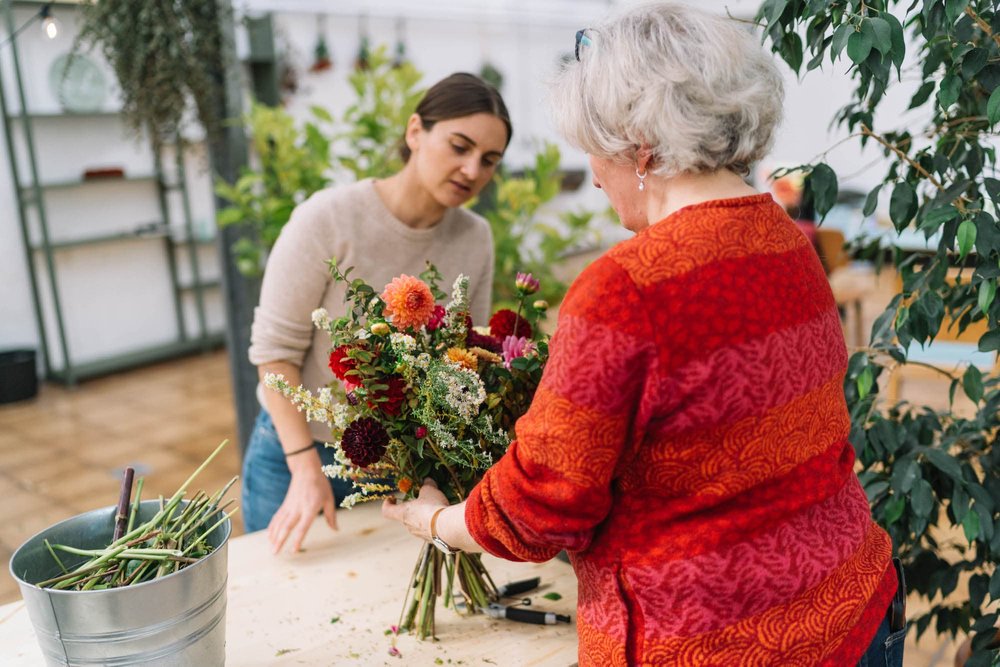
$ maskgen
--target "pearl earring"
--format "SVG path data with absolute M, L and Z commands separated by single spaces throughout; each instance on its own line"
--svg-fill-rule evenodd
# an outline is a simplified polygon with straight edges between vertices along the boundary
M 640 173 L 640 172 L 637 166 L 636 171 L 636 175 L 639 179 L 638 190 L 643 191 L 645 190 L 645 186 L 644 181 L 648 174 L 648 172 L 644 171 Z

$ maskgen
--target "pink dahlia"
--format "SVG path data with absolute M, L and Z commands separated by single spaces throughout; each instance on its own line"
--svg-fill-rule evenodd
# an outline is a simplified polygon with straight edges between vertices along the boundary
M 511 369 L 511 361 L 514 359 L 527 356 L 535 351 L 536 348 L 535 343 L 524 337 L 508 336 L 504 339 L 502 346 L 502 354 L 504 361 L 504 365 L 507 369 Z

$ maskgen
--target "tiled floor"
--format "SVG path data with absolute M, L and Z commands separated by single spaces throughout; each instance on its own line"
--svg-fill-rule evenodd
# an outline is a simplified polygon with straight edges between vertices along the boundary
M 51 524 L 84 511 L 117 503 L 122 469 L 130 464 L 145 478 L 143 497 L 170 496 L 217 446 L 227 438 L 231 441 L 191 487 L 214 493 L 239 472 L 239 455 L 227 359 L 223 350 L 86 382 L 73 389 L 45 384 L 36 399 L 0 407 L 0 541 L 0 557 L 4 571 L 0 579 L 0 604 L 19 598 L 19 592 L 6 567 L 13 552 L 27 538 Z M 239 499 L 239 488 L 236 484 L 226 497 Z M 242 532 L 241 521 L 234 521 L 234 530 Z
M 15 548 L 35 532 L 63 518 L 117 501 L 121 467 L 132 465 L 147 478 L 144 496 L 172 493 L 219 442 L 229 437 L 232 442 L 200 480 L 200 487 L 213 492 L 239 471 L 239 455 L 226 354 L 219 351 L 83 383 L 73 390 L 46 384 L 34 401 L 0 407 L 0 547 L 4 573 L 0 578 L 0 604 L 17 599 L 18 591 L 5 566 Z M 906 666 L 950 667 L 956 644 L 929 634 L 918 643 L 908 636 Z M 940 405 L 947 400 L 947 383 L 919 373 L 903 384 L 904 397 L 916 403 Z M 895 282 L 891 275 L 882 276 L 877 292 L 864 302 L 864 331 L 890 299 Z M 916 599 L 910 599 L 911 612 L 927 606 Z M 229 496 L 238 498 L 238 485 Z

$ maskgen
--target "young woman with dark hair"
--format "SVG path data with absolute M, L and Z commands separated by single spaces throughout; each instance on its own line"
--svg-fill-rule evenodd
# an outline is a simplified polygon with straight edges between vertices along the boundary
M 322 306 L 334 317 L 344 314 L 344 284 L 331 282 L 326 261 L 332 257 L 371 285 L 384 285 L 400 274 L 418 275 L 432 261 L 443 276 L 443 285 L 450 285 L 460 273 L 470 277 L 471 314 L 475 322 L 487 321 L 493 272 L 493 247 L 489 224 L 463 206 L 489 182 L 511 138 L 512 127 L 504 101 L 495 89 L 471 74 L 456 73 L 431 86 L 407 123 L 400 147 L 405 167 L 385 179 L 368 179 L 319 191 L 296 208 L 269 256 L 251 334 L 250 358 L 261 374 L 280 373 L 291 383 L 316 390 L 330 382 L 329 339 L 312 325 L 311 313 Z M 311 424 L 281 395 L 260 385 L 257 390 L 262 407 L 246 450 L 243 471 L 242 511 L 247 532 L 268 528 L 270 542 L 277 553 L 288 540 L 297 551 L 317 514 L 322 513 L 331 528 L 336 528 L 335 505 L 352 490 L 347 482 L 325 478 L 321 466 L 332 463 L 332 451 L 321 446 L 329 434 L 322 424 Z

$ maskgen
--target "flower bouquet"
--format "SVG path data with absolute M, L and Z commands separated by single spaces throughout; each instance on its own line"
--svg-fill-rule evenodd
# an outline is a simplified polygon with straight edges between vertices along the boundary
M 351 280 L 332 259 L 329 264 L 333 279 L 346 284 L 347 315 L 333 320 L 323 308 L 313 312 L 313 324 L 329 333 L 331 340 L 330 367 L 336 380 L 315 395 L 302 387 L 292 387 L 279 375 L 267 375 L 265 384 L 287 396 L 310 420 L 329 424 L 337 463 L 325 469 L 328 475 L 351 480 L 358 490 L 343 501 L 342 507 L 352 507 L 357 501 L 389 497 L 398 491 L 413 497 L 424 478 L 432 478 L 453 503 L 463 500 L 482 475 L 506 450 L 514 435 L 514 423 L 529 407 L 548 355 L 548 341 L 536 327 L 548 307 L 543 301 L 528 302 L 540 285 L 530 274 L 517 274 L 517 310 L 501 309 L 491 317 L 488 328 L 474 327 L 469 314 L 468 277 L 457 278 L 447 308 L 436 304 L 448 297 L 437 286 L 442 277 L 431 264 L 419 277 L 397 276 L 380 294 L 362 280 Z M 464 613 L 477 613 L 497 599 L 497 590 L 477 554 L 445 554 L 429 543 L 421 549 L 404 603 L 398 629 L 415 630 L 421 639 L 434 635 L 435 597 L 443 595 L 444 604 Z

